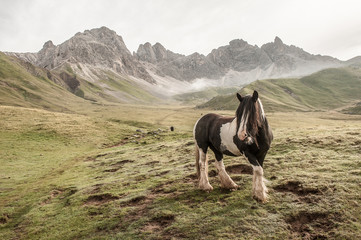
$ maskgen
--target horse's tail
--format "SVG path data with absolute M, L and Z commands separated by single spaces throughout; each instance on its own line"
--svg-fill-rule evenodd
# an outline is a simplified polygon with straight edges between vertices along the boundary
M 199 180 L 200 176 L 200 166 L 199 162 L 200 158 L 199 152 L 199 148 L 196 142 L 195 147 L 195 155 L 196 161 L 195 163 L 196 167 L 197 177 Z

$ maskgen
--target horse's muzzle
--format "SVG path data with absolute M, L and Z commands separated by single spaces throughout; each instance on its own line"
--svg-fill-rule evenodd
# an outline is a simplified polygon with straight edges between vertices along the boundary
M 247 132 L 243 131 L 239 134 L 238 133 L 238 138 L 243 142 L 248 145 L 251 145 L 253 143 L 253 139 Z
M 248 137 L 243 141 L 248 145 L 254 144 L 252 143 L 254 142 L 252 137 Z

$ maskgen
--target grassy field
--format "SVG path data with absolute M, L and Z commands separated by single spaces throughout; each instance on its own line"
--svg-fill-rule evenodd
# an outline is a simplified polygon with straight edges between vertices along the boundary
M 267 113 L 275 138 L 264 164 L 265 177 L 269 180 L 270 198 L 266 204 L 257 203 L 251 196 L 252 169 L 245 158 L 225 158 L 225 164 L 230 175 L 240 187 L 237 191 L 228 191 L 221 189 L 214 165 L 214 155 L 210 154 L 210 181 L 214 188 L 213 193 L 198 191 L 194 163 L 194 147 L 192 132 L 194 122 L 208 110 L 182 107 L 118 105 L 77 108 L 78 114 L 60 113 L 28 108 L 0 106 L 0 239 L 361 239 L 361 229 L 360 185 L 361 179 L 361 116 L 340 114 L 336 112 L 302 113 Z M 234 115 L 233 111 L 223 111 L 218 113 Z M 174 132 L 169 131 L 170 126 L 176 127 Z

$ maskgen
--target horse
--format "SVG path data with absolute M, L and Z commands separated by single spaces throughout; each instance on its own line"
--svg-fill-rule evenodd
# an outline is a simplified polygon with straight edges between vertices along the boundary
M 223 155 L 234 156 L 239 156 L 244 155 L 253 167 L 253 175 L 252 194 L 255 199 L 262 202 L 267 202 L 267 189 L 263 175 L 263 162 L 273 139 L 273 135 L 264 112 L 262 103 L 258 96 L 258 92 L 254 91 L 252 96 L 248 95 L 242 97 L 239 93 L 235 94 L 240 102 L 234 117 L 227 117 L 212 113 L 207 114 L 201 117 L 196 123 L 193 130 L 196 148 L 196 168 L 199 184 L 199 188 L 208 192 L 214 190 L 210 184 L 208 178 L 208 158 L 207 151 L 209 147 L 214 153 L 216 160 L 216 165 L 222 188 L 233 190 L 237 189 L 237 184 L 235 184 L 226 171 L 223 161 Z

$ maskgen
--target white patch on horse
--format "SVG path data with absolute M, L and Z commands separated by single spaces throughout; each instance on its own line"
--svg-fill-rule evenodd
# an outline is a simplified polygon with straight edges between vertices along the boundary
M 221 151 L 223 152 L 227 150 L 236 156 L 240 156 L 242 154 L 241 153 L 238 148 L 233 141 L 233 137 L 236 135 L 237 129 L 237 118 L 235 118 L 232 122 L 228 123 L 222 125 L 220 129 L 221 145 Z
M 258 100 L 257 100 L 259 104 L 261 111 L 262 116 L 261 114 L 262 117 L 262 121 L 263 120 L 265 119 L 265 115 L 262 103 L 260 99 L 258 97 Z

